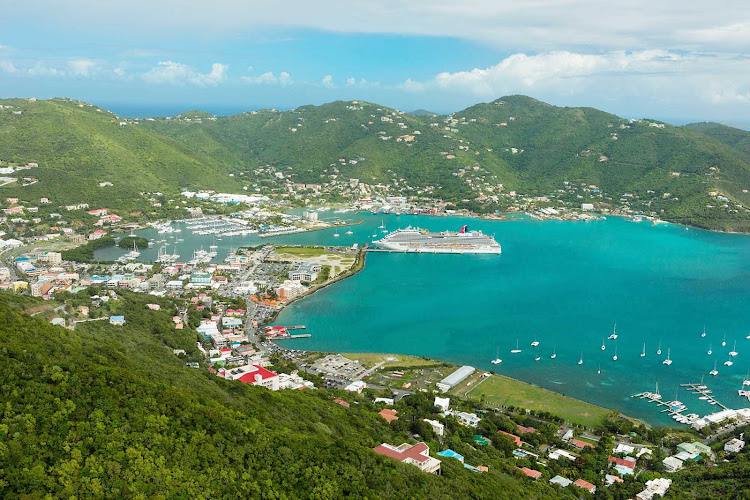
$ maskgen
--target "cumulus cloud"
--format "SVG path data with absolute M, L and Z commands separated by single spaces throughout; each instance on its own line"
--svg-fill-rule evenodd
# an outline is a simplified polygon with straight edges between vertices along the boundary
M 272 72 L 267 72 L 257 76 L 245 76 L 241 77 L 242 80 L 250 84 L 263 85 L 277 85 L 286 86 L 292 84 L 293 81 L 289 73 L 285 72 L 281 72 L 278 77 Z
M 331 75 L 327 75 L 321 80 L 321 84 L 323 87 L 330 88 L 334 88 L 335 86 L 333 82 L 333 79 Z
M 80 59 L 76 60 L 69 61 L 70 73 L 75 76 L 81 76 L 86 77 L 90 76 L 92 72 L 96 70 L 97 64 L 95 61 L 86 59 Z
M 210 73 L 201 73 L 192 67 L 181 63 L 170 61 L 162 61 L 150 70 L 143 74 L 142 77 L 147 82 L 159 84 L 188 85 L 192 85 L 204 87 L 211 86 L 215 86 L 226 80 L 227 76 L 228 65 L 219 63 L 213 63 Z

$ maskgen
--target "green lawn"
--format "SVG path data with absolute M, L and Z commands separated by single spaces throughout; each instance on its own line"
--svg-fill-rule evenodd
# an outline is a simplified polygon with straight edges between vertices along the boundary
M 389 358 L 395 358 L 398 360 L 392 361 L 388 361 L 382 366 L 386 368 L 394 366 L 408 368 L 431 367 L 442 364 L 440 361 L 404 355 L 369 353 L 342 353 L 342 355 L 350 359 L 358 361 L 366 366 L 370 367 Z
M 316 257 L 321 256 L 327 253 L 325 249 L 320 247 L 281 247 L 276 249 L 277 254 L 286 254 L 293 255 L 299 257 Z
M 603 408 L 532 385 L 502 376 L 493 375 L 470 391 L 467 396 L 477 399 L 484 395 L 487 402 L 502 405 L 549 412 L 569 421 L 589 427 L 593 427 L 604 419 L 611 410 Z

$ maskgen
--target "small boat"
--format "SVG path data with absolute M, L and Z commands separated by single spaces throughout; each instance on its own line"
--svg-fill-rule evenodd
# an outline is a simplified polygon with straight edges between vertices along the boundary
M 616 340 L 618 337 L 618 336 L 616 332 L 616 323 L 615 323 L 613 328 L 613 332 L 608 338 L 612 340 Z
M 652 394 L 652 399 L 654 399 L 658 400 L 662 398 L 662 396 L 659 392 L 658 381 L 656 384 L 656 388 L 655 393 Z
M 345 234 L 349 235 L 353 234 L 353 231 L 349 230 L 348 232 L 347 230 Z
M 646 346 L 645 341 L 643 345 L 643 350 L 640 356 L 643 357 L 647 356 L 646 355 Z
M 704 324 L 704 328 L 702 333 L 701 336 L 703 339 L 706 335 L 706 328 Z
M 377 234 L 373 234 L 372 237 L 375 238 L 377 237 Z
M 702 400 L 707 400 L 710 399 L 706 396 L 700 396 L 699 399 Z
M 721 346 L 722 344 L 722 347 L 726 346 L 726 334 L 724 334 L 723 340 Z
M 730 356 L 734 357 L 738 355 L 738 353 L 736 350 L 736 342 L 735 340 L 733 350 L 729 352 L 729 356 Z
M 383 229 L 385 228 L 383 219 L 381 219 L 381 225 L 377 227 L 379 228 L 377 229 Z
M 502 363 L 502 359 L 499 358 L 499 348 L 497 348 L 496 353 L 496 358 L 491 361 L 492 364 L 498 364 Z
M 522 352 L 519 347 L 518 343 L 518 339 L 517 338 L 517 343 L 516 348 L 510 351 L 511 353 L 515 354 L 520 353 Z
M 717 363 L 715 360 L 715 364 L 714 369 L 709 372 L 710 375 L 715 376 L 719 373 L 717 369 Z
M 656 355 L 661 355 L 662 352 L 661 347 L 661 339 L 659 342 L 658 348 L 656 353 L 658 354 Z
M 335 237 L 339 237 L 340 235 L 338 233 L 334 233 L 333 237 L 334 236 Z
M 663 364 L 668 366 L 672 364 L 672 360 L 670 358 L 671 348 L 668 348 L 668 354 L 667 359 L 663 361 Z
M 731 358 L 725 362 L 724 363 L 725 366 L 731 366 L 733 365 L 733 361 L 731 361 Z
M 615 346 L 615 353 L 612 359 L 614 360 L 612 361 L 617 361 L 618 358 L 617 353 L 617 346 Z
M 539 353 L 538 354 L 538 350 L 535 358 L 535 361 L 540 361 L 541 357 Z
M 744 386 L 750 385 L 750 370 L 748 370 L 748 372 L 742 384 Z
M 747 339 L 745 340 L 750 340 L 750 334 L 749 334 L 745 337 Z
M 601 348 L 601 349 L 603 352 L 606 348 L 605 344 L 605 340 L 603 336 L 603 338 Z
M 583 364 L 582 353 L 579 361 L 578 364 L 581 365 Z
M 601 367 L 599 363 L 599 367 L 597 373 L 598 374 L 602 373 L 601 372 Z
M 550 359 L 555 359 L 556 357 L 556 346 L 553 350 L 553 354 L 550 357 Z
M 712 346 L 710 343 L 709 347 L 709 351 L 708 349 L 707 353 L 709 356 L 712 355 Z
M 534 347 L 536 347 L 540 344 L 539 343 L 536 339 L 536 336 L 535 339 L 530 345 Z

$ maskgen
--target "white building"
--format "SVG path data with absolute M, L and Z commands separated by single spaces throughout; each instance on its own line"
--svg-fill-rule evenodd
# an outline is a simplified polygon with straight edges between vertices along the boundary
M 482 419 L 475 414 L 476 413 L 458 412 L 456 415 L 460 422 L 465 425 L 472 427 L 476 427 Z
M 576 457 L 570 453 L 565 450 L 560 449 L 556 449 L 549 453 L 549 458 L 555 460 L 559 459 L 561 457 L 565 458 L 569 460 L 574 461 L 576 460 Z
M 671 484 L 672 480 L 664 478 L 658 478 L 646 482 L 646 489 L 636 495 L 636 500 L 652 500 L 657 495 L 663 498 Z
M 443 392 L 446 392 L 460 383 L 474 373 L 477 369 L 471 366 L 465 365 L 456 370 L 440 382 L 435 385 Z
M 438 436 L 443 436 L 444 434 L 444 425 L 441 423 L 435 420 L 428 419 L 424 419 L 424 422 L 429 423 L 432 427 L 434 433 Z
M 353 382 L 344 388 L 344 390 L 351 392 L 362 393 L 363 389 L 366 388 L 366 383 L 363 381 L 359 380 Z
M 726 443 L 724 447 L 724 451 L 728 453 L 738 453 L 744 448 L 745 442 L 739 439 L 735 438 Z
M 683 461 L 675 457 L 668 457 L 663 460 L 663 463 L 667 471 L 672 472 L 678 471 L 678 470 L 682 469 L 683 465 Z
M 441 412 L 446 412 L 449 408 L 450 402 L 450 398 L 446 398 L 436 397 L 433 405 L 441 410 Z

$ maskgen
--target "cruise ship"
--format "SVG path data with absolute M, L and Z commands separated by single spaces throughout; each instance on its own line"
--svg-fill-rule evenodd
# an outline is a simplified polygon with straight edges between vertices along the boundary
M 377 247 L 381 249 L 401 252 L 426 253 L 490 254 L 501 254 L 501 246 L 492 237 L 485 235 L 480 231 L 468 231 L 468 226 L 464 226 L 457 232 L 448 232 L 431 233 L 423 229 L 411 227 L 400 229 L 392 232 L 383 238 L 372 242 Z

